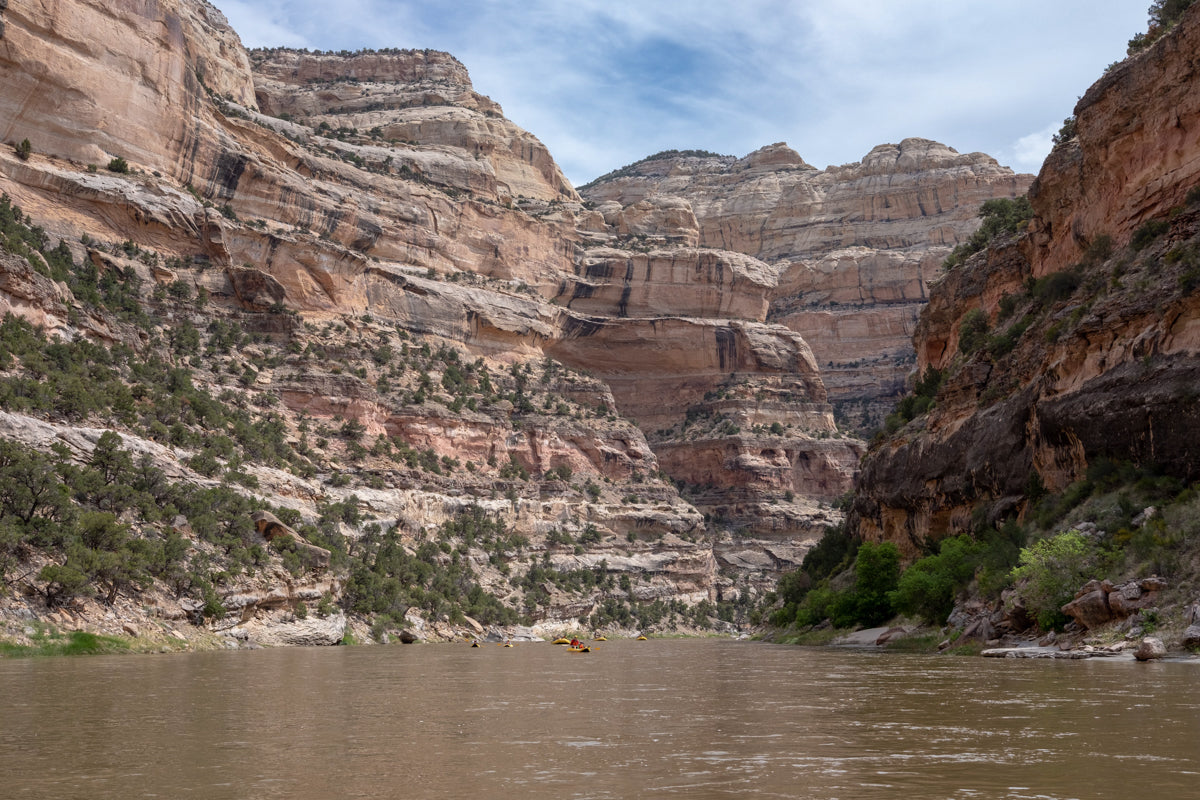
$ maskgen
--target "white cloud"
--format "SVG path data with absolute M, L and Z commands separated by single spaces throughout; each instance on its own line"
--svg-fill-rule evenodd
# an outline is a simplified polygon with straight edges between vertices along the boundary
M 501 104 L 507 116 L 542 139 L 573 182 L 580 183 L 658 150 L 698 148 L 739 155 L 776 141 L 786 141 L 817 166 L 858 160 L 877 144 L 914 136 L 937 139 L 963 152 L 985 151 L 1021 170 L 1035 171 L 1036 145 L 1029 132 L 1070 113 L 1076 99 L 1109 63 L 1121 57 L 1128 37 L 1145 26 L 1143 4 L 1121 0 L 1010 0 L 1003 4 L 970 0 L 633 0 L 524 0 L 520 4 L 488 0 L 347 0 L 334 8 L 314 0 L 216 0 L 249 46 L 279 44 L 332 50 L 366 47 L 427 47 L 450 52 L 467 66 L 477 89 Z
M 301 48 L 310 46 L 309 40 L 293 29 L 277 20 L 287 19 L 278 2 L 243 2 L 243 0 L 220 0 L 220 7 L 246 46 L 251 48 L 261 46 L 280 46 Z
M 1017 139 L 1003 154 L 1007 156 L 1012 167 L 1019 172 L 1037 173 L 1053 145 L 1053 137 L 1060 129 L 1062 123 L 1052 123 L 1044 128 Z

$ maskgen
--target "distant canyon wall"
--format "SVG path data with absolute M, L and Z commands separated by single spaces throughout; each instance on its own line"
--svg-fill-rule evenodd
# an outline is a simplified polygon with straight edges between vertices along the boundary
M 663 239 L 742 254 L 755 259 L 763 278 L 766 318 L 800 333 L 812 347 L 830 397 L 849 424 L 864 430 L 879 422 L 894 402 L 915 364 L 911 335 L 944 256 L 978 227 L 977 210 L 986 199 L 1024 195 L 1033 176 L 1015 174 L 983 153 L 961 154 L 944 145 L 921 138 L 875 147 L 861 162 L 818 170 L 781 142 L 741 158 L 686 154 L 653 157 L 598 180 L 582 192 L 619 232 L 654 234 Z

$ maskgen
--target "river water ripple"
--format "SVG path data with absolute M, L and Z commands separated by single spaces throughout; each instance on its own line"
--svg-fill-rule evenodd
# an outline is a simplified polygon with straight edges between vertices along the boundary
M 1062 662 L 921 656 L 711 640 L 611 641 L 584 655 L 543 643 L 498 646 L 426 645 L 0 661 L 0 795 L 9 798 L 163 798 L 323 800 L 327 798 L 818 798 L 826 800 L 957 798 L 1122 799 L 1151 790 L 1168 798 L 1200 798 L 1200 665 L 1194 663 Z

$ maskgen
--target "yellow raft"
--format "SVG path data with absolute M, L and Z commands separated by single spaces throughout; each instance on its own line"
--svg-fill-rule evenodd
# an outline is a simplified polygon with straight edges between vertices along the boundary
M 570 640 L 565 638 L 560 638 L 553 641 L 553 645 L 570 645 Z
M 586 653 L 591 651 L 591 648 L 587 646 L 582 647 L 568 647 L 567 650 L 568 652 L 579 653 Z

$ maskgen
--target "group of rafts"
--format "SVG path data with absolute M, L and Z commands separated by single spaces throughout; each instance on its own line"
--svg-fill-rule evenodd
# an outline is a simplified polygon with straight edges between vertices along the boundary
M 591 652 L 593 647 L 576 638 L 569 639 L 565 638 L 560 638 L 553 641 L 554 645 L 567 645 L 567 652 L 578 653 L 584 653 Z M 514 647 L 514 645 L 510 640 L 496 645 L 503 647 Z M 592 641 L 601 642 L 607 641 L 607 638 L 603 636 L 596 636 Z M 477 648 L 482 646 L 478 640 L 472 640 L 470 646 Z M 638 641 L 645 641 L 648 639 L 644 635 L 640 635 L 635 639 Z

